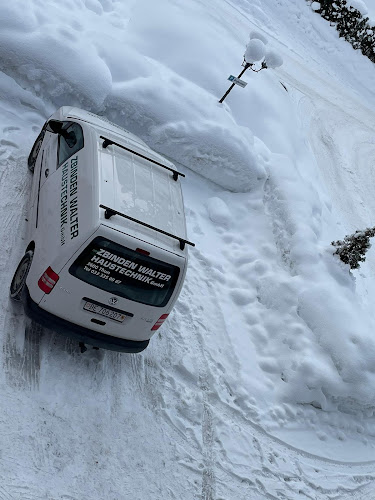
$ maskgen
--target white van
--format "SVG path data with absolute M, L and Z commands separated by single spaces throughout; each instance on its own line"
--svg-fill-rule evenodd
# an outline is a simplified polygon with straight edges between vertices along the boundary
M 85 344 L 123 352 L 140 352 L 146 348 L 152 335 L 157 331 L 169 314 L 182 288 L 188 261 L 187 249 L 186 230 L 183 200 L 179 177 L 184 175 L 175 170 L 174 165 L 153 151 L 139 138 L 101 117 L 73 107 L 62 107 L 54 113 L 44 126 L 31 151 L 28 161 L 29 169 L 34 172 L 27 235 L 28 246 L 11 282 L 10 294 L 13 299 L 22 300 L 27 315 L 42 325 L 79 341 L 83 352 Z

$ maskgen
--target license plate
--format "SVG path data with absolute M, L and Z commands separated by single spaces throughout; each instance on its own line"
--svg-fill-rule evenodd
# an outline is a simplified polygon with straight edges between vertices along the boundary
M 99 305 L 89 302 L 85 302 L 83 309 L 91 312 L 108 318 L 114 320 L 118 322 L 123 322 L 127 316 L 118 312 L 111 310 Z

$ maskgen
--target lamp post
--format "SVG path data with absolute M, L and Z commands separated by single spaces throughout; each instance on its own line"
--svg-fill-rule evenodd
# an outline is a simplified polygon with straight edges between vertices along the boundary
M 228 79 L 234 81 L 226 92 L 218 102 L 222 103 L 234 87 L 236 83 L 244 88 L 246 82 L 239 81 L 246 70 L 250 68 L 253 72 L 258 72 L 264 69 L 278 67 L 282 65 L 282 59 L 279 55 L 272 51 L 266 51 L 265 44 L 266 40 L 262 41 L 261 37 L 256 33 L 251 33 L 249 42 L 247 44 L 242 65 L 243 69 L 236 79 L 232 76 Z M 260 63 L 259 69 L 254 69 L 253 67 L 256 62 Z
M 233 83 L 222 97 L 219 101 L 219 103 L 222 103 L 227 96 L 233 88 L 235 85 L 235 83 Z M 237 78 L 241 78 L 241 77 L 244 73 L 251 65 L 252 64 L 244 62 L 244 68 L 238 76 Z

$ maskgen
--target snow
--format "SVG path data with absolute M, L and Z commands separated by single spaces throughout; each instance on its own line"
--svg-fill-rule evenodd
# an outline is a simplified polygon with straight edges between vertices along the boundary
M 244 57 L 246 62 L 251 64 L 255 62 L 259 61 L 263 59 L 265 55 L 265 45 L 261 40 L 254 38 L 247 43 L 246 49 Z
M 257 39 L 261 41 L 266 45 L 268 44 L 268 40 L 266 36 L 258 31 L 254 30 L 252 30 L 249 35 L 249 39 L 251 40 L 253 39 Z
M 311 7 L 314 11 L 318 11 L 319 10 L 321 6 L 319 2 L 314 1 L 314 2 L 311 3 Z
M 347 3 L 351 6 L 359 11 L 362 15 L 362 16 L 366 16 L 368 13 L 368 9 L 366 5 L 366 3 L 361 0 L 351 0 Z
M 270 68 L 274 69 L 281 66 L 283 64 L 283 60 L 281 56 L 274 51 L 272 50 L 267 50 L 265 55 L 265 59 L 267 66 L 267 68 Z
M 209 216 L 212 222 L 218 225 L 223 227 L 227 226 L 230 222 L 231 218 L 231 214 L 229 209 L 226 203 L 221 199 L 217 197 L 212 197 L 207 200 L 207 208 Z
M 372 498 L 374 483 L 375 342 L 374 338 L 375 256 L 373 247 L 359 270 L 353 273 L 339 260 L 329 242 L 374 225 L 374 65 L 338 36 L 337 31 L 301 1 L 256 0 L 208 1 L 98 0 L 26 3 L 16 0 L 1 10 L 0 55 L 0 100 L 2 137 L 0 141 L 0 205 L 2 216 L 0 268 L 2 283 L 0 374 L 1 428 L 0 493 L 4 498 L 57 499 L 155 499 L 178 498 L 215 500 L 281 498 L 349 499 Z M 77 344 L 27 322 L 21 308 L 8 301 L 8 284 L 27 244 L 24 239 L 31 176 L 26 167 L 26 157 L 43 123 L 57 106 L 78 105 L 133 131 L 186 174 L 183 184 L 189 239 L 195 242 L 183 291 L 173 313 L 145 352 L 136 356 L 90 350 L 81 356 Z M 284 61 L 280 68 L 245 73 L 247 88 L 235 87 L 222 105 L 217 102 L 228 86 L 227 75 L 239 73 L 249 31 L 251 42 L 265 44 Z

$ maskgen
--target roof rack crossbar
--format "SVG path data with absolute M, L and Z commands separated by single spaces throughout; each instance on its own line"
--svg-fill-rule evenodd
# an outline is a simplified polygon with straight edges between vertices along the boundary
M 123 217 L 134 222 L 154 230 L 179 241 L 180 243 L 180 249 L 184 251 L 185 243 L 195 247 L 195 244 L 187 240 L 172 234 L 160 229 L 141 221 L 119 212 L 111 208 L 101 204 L 100 203 L 99 207 L 105 210 L 105 218 L 110 219 L 114 215 L 118 215 Z
M 173 178 L 176 182 L 177 180 L 179 175 L 183 177 L 185 177 L 186 176 L 182 173 L 158 162 L 133 150 L 111 140 L 103 136 L 99 137 L 104 140 L 102 146 L 104 149 L 111 145 L 115 145 L 140 157 L 149 161 L 170 171 L 173 172 Z

